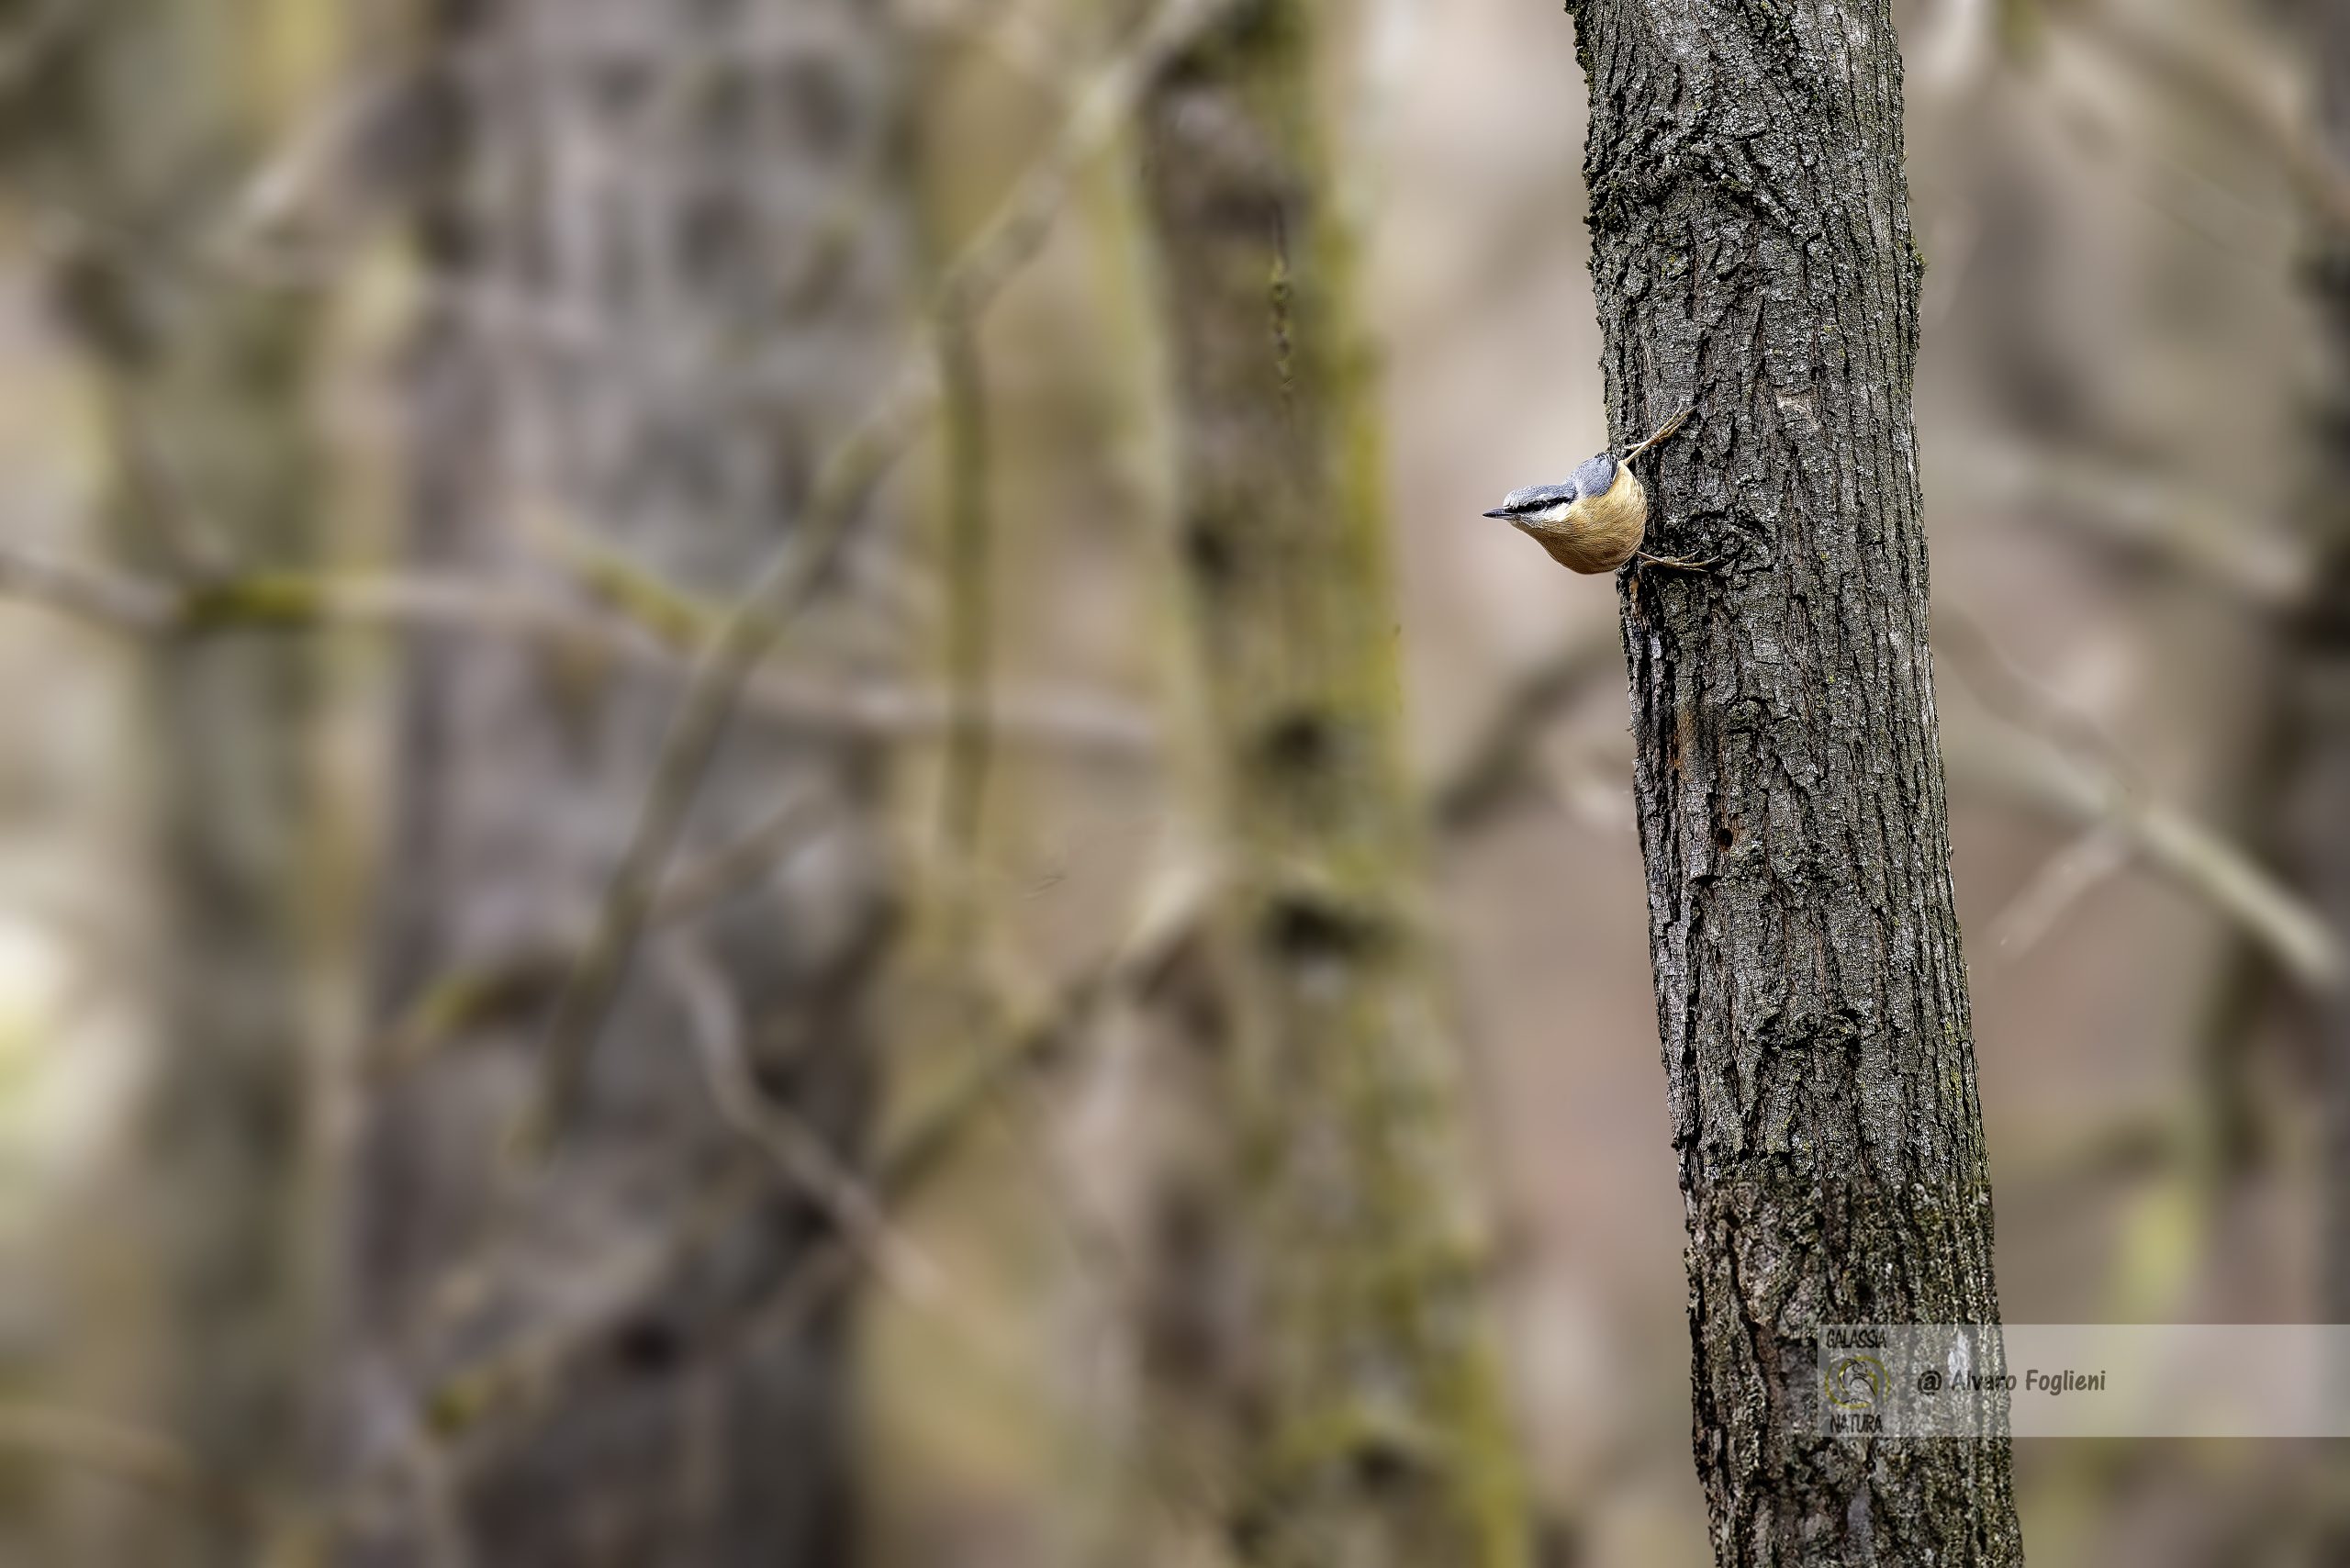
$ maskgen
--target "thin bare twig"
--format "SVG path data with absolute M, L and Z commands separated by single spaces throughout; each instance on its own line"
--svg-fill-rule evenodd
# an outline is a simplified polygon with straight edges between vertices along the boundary
M 2001 722 L 1981 732 L 1957 731 L 1948 751 L 1953 773 L 2082 827 L 2105 823 L 2127 840 L 2135 857 L 2217 909 L 2273 955 L 2300 982 L 2312 991 L 2326 991 L 2344 980 L 2344 958 L 2340 937 L 2309 905 L 2229 841 L 2176 808 L 2138 794 L 2122 778 L 2051 740 Z
M 431 1390 L 426 1402 L 437 1409 L 462 1411 L 468 1428 L 491 1417 L 512 1419 L 562 1383 L 565 1368 L 591 1349 L 649 1294 L 729 1236 L 732 1224 L 770 1189 L 761 1183 L 742 1183 L 718 1192 L 635 1273 L 633 1284 L 551 1330 L 455 1369 Z M 871 1200 L 881 1211 L 902 1210 L 946 1169 L 951 1156 L 1006 1084 L 1046 1063 L 1080 1033 L 1105 982 L 1106 966 L 1087 970 L 1058 990 L 1019 1025 L 974 1058 L 953 1083 L 886 1140 L 870 1173 Z M 737 1347 L 764 1345 L 801 1324 L 856 1280 L 865 1255 L 838 1228 L 827 1228 L 766 1295 L 748 1308 L 737 1331 L 702 1344 L 699 1353 L 717 1361 Z
M 142 638 L 194 638 L 252 632 L 318 632 L 447 626 L 579 647 L 634 666 L 676 671 L 688 657 L 673 625 L 656 623 L 642 604 L 604 597 L 593 610 L 536 591 L 428 574 L 254 571 L 184 584 L 66 561 L 22 546 L 0 543 L 0 596 L 39 605 L 109 633 Z M 770 671 L 751 681 L 742 693 L 744 705 L 777 722 L 878 734 L 934 734 L 966 720 L 947 693 L 872 682 L 848 684 L 787 671 Z M 1001 739 L 1050 745 L 1121 766 L 1147 760 L 1157 749 L 1156 726 L 1136 705 L 1102 694 L 1040 690 L 992 693 L 979 718 Z
M 2131 861 L 2131 846 L 2126 836 L 2101 821 L 2087 828 L 2060 853 L 2050 857 L 1990 924 L 1989 946 L 2010 964 L 2033 949 L 2053 929 L 2069 908 Z
M 1960 606 L 1943 602 L 1934 606 L 1935 650 L 1952 656 L 1937 662 L 1976 699 L 1989 722 L 1981 732 L 1957 731 L 1945 749 L 1954 774 L 2087 829 L 2103 827 L 2122 836 L 2135 857 L 2217 908 L 2274 955 L 2303 985 L 2322 992 L 2344 980 L 2344 957 L 2339 936 L 2304 901 L 2223 835 L 2153 796 L 2121 747 L 2097 723 L 2066 707 L 2010 662 L 1994 636 Z
M 2085 830 L 2111 833 L 2127 846 L 2132 858 L 2160 872 L 2221 911 L 2306 986 L 2322 991 L 2342 982 L 2346 969 L 2342 939 L 2303 900 L 2223 836 L 2133 785 L 2127 759 L 2093 724 L 2060 711 L 2006 661 L 1986 632 L 1958 608 L 1942 603 L 1935 610 L 1937 648 L 1955 655 L 1944 664 L 1983 703 L 1994 722 L 1984 732 L 1953 731 L 1946 748 L 1953 777 L 2055 813 Z M 1472 832 L 1493 818 L 1523 772 L 1545 726 L 1599 666 L 1606 644 L 1595 630 L 1590 640 L 1572 638 L 1515 683 L 1477 741 L 1433 793 L 1431 812 L 1439 826 L 1454 834 Z
M 232 1525 L 251 1525 L 261 1514 L 257 1499 L 233 1483 L 207 1470 L 178 1442 L 166 1435 L 90 1414 L 47 1406 L 0 1403 L 0 1449 L 58 1463 L 101 1473 L 179 1502 L 196 1511 Z
M 1080 1040 L 1103 998 L 1118 990 L 1147 991 L 1158 984 L 1195 937 L 1214 891 L 1208 878 L 1196 877 L 1157 883 L 1121 945 L 1016 1011 L 947 1086 L 886 1137 L 867 1177 L 877 1207 L 901 1212 L 946 1170 L 955 1152 L 1010 1083 L 1044 1068 Z M 732 1221 L 767 1189 L 753 1185 L 716 1193 L 637 1276 L 637 1284 L 551 1332 L 501 1350 L 448 1375 L 428 1396 L 433 1406 L 468 1411 L 468 1425 L 493 1412 L 509 1417 L 560 1383 L 565 1364 L 589 1349 L 646 1294 L 685 1268 L 700 1250 L 722 1243 Z M 747 1308 L 734 1330 L 701 1344 L 699 1353 L 715 1361 L 741 1350 L 754 1352 L 801 1327 L 856 1280 L 863 1256 L 845 1233 L 828 1227 L 775 1286 Z
M 2288 611 L 2299 607 L 2311 582 L 2312 562 L 2287 529 L 2268 519 L 2244 517 L 2239 509 L 2171 477 L 2011 443 L 1967 444 L 1958 455 L 1965 469 L 1971 502 L 1994 501 L 2039 511 L 2109 548 L 2141 557 L 2193 583 L 2210 584 L 2263 612 Z
M 134 577 L 60 560 L 19 547 L 0 547 L 0 594 L 37 603 L 108 631 L 146 637 L 168 629 L 173 615 L 171 593 Z
M 585 943 L 583 935 L 567 942 L 552 938 L 509 951 L 491 960 L 439 976 L 381 1036 L 367 1055 L 369 1075 L 377 1082 L 397 1078 L 423 1065 L 453 1032 L 490 1016 L 517 1013 L 544 998 L 568 973 Z M 817 799 L 802 792 L 784 799 L 767 817 L 735 839 L 681 868 L 662 891 L 653 919 L 657 927 L 689 920 L 763 879 L 781 858 L 810 838 Z
M 2298 196 L 2333 228 L 2350 231 L 2350 176 L 2307 126 L 2266 95 L 2255 84 L 2206 49 L 2198 49 L 2141 24 L 2110 5 L 2051 11 L 2052 18 L 2099 46 L 2112 58 L 2189 102 L 2196 103 L 2269 154 L 2288 178 Z
M 660 945 L 661 966 L 688 1012 L 689 1033 L 720 1116 L 763 1151 L 822 1210 L 843 1240 L 878 1278 L 919 1304 L 934 1304 L 943 1293 L 944 1276 L 938 1267 L 890 1225 L 881 1204 L 813 1127 L 761 1090 L 744 1048 L 740 1010 L 725 979 L 696 944 L 676 936 Z
M 559 999 L 543 1041 L 539 1088 L 517 1141 L 524 1149 L 543 1149 L 558 1137 L 578 1095 L 588 1054 L 650 913 L 652 899 L 705 773 L 727 729 L 749 677 L 822 581 L 870 492 L 934 410 L 940 396 L 934 355 L 911 355 L 875 408 L 825 465 L 791 537 L 728 613 L 696 670 L 660 756 L 633 833 L 601 903 L 589 949 Z M 1008 198 L 944 273 L 931 302 L 934 318 L 973 319 L 1039 249 L 1079 173 L 1125 125 L 1151 80 L 1226 9 L 1230 0 L 1166 0 L 1128 47 L 1100 66 L 1051 143 L 1016 184 Z
M 1076 974 L 997 1038 L 993 1046 L 972 1061 L 960 1079 L 890 1140 L 873 1172 L 876 1186 L 890 1202 L 901 1204 L 936 1175 L 979 1115 L 1017 1077 L 1046 1063 L 1082 1036 L 1084 1027 L 1106 998 L 1119 991 L 1147 991 L 1156 986 L 1198 937 L 1203 916 L 1213 903 L 1212 877 L 1169 880 L 1153 890 L 1132 931 L 1118 948 Z M 741 1340 L 754 1353 L 801 1326 L 854 1281 L 856 1258 L 834 1235 L 814 1250 L 746 1318 Z
M 1529 772 L 1531 756 L 1544 732 L 1559 712 L 1616 665 L 1618 628 L 1611 616 L 1577 630 L 1515 678 L 1482 729 L 1430 792 L 1430 810 L 1436 827 L 1449 834 L 1467 834 L 1486 826 L 1499 815 Z
M 946 684 L 952 706 L 939 799 L 942 836 L 958 876 L 975 867 L 984 827 L 992 750 L 985 703 L 991 683 L 995 631 L 990 577 L 994 556 L 993 517 L 989 497 L 993 453 L 983 362 L 971 321 L 960 317 L 940 321 L 937 333 L 947 462 L 946 509 Z
M 43 73 L 59 50 L 69 41 L 75 28 L 86 23 L 98 7 L 85 0 L 46 0 L 0 41 L 0 98 L 10 97 Z

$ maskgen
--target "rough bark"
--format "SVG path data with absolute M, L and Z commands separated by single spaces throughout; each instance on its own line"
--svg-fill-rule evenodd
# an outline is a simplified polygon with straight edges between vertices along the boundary
M 1953 906 L 1928 633 L 1927 567 L 1911 409 L 1920 268 L 1907 215 L 1898 45 L 1886 0 L 1581 0 L 1572 6 L 1592 105 L 1586 166 L 1608 414 L 1619 446 L 1694 402 L 1691 426 L 1651 457 L 1650 550 L 1723 561 L 1710 575 L 1629 568 L 1620 580 L 1638 758 L 1635 781 L 1668 1100 L 1687 1215 L 1695 1457 L 1720 1564 L 2020 1562 L 2007 1442 L 1834 1440 L 1816 1435 L 1808 1378 L 1816 1327 L 1828 1323 L 1996 1323 L 1991 1223 L 1966 981 Z
M 344 1430 L 358 1495 L 382 1498 L 347 1555 L 361 1563 L 423 1562 L 453 1534 L 500 1568 L 834 1564 L 852 1561 L 847 1314 L 783 1309 L 824 1223 L 817 1207 L 719 1114 L 693 1044 L 698 1030 L 733 1033 L 761 1093 L 851 1155 L 868 1100 L 869 982 L 890 922 L 888 882 L 869 809 L 878 760 L 867 744 L 743 719 L 706 778 L 688 856 L 737 838 L 793 797 L 812 826 L 759 880 L 693 926 L 698 965 L 636 964 L 601 1025 L 572 1114 L 550 1159 L 517 1163 L 509 1138 L 536 1092 L 543 994 L 470 1028 L 382 1092 L 364 1139 L 351 1271 L 354 1376 Z M 423 220 L 435 293 L 414 370 L 415 554 L 431 569 L 511 582 L 551 571 L 531 528 L 560 525 L 715 604 L 738 592 L 790 527 L 822 458 L 865 408 L 896 349 L 901 256 L 890 43 L 878 8 L 845 0 L 772 5 L 688 0 L 453 0 L 436 8 L 446 168 Z M 386 1014 L 398 1016 L 438 986 L 578 944 L 641 801 L 677 692 L 656 677 L 482 635 L 439 632 L 410 647 L 383 959 Z M 842 657 L 886 661 L 868 607 L 844 583 L 809 617 L 804 634 Z
M 1200 1222 L 1237 1241 L 1254 1293 L 1242 1361 L 1205 1369 L 1228 1383 L 1241 1473 L 1225 1495 L 1225 1524 L 1242 1560 L 1265 1564 L 1522 1564 L 1528 1544 L 1487 1325 L 1447 1022 L 1416 904 L 1416 811 L 1402 767 L 1382 465 L 1368 346 L 1350 317 L 1350 245 L 1315 141 L 1309 6 L 1300 0 L 1248 3 L 1158 82 L 1145 112 L 1147 199 L 1163 267 L 1175 391 L 1185 611 L 1205 700 L 1207 772 L 1227 850 L 1216 1019 L 1247 1148 L 1236 1190 Z

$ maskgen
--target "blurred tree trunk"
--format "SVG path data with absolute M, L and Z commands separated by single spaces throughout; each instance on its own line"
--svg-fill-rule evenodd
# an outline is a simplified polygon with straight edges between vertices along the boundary
M 2350 825 L 2343 818 L 2350 797 L 2350 228 L 2312 203 L 2301 277 L 2324 351 L 2316 363 L 2319 378 L 2308 423 L 2310 458 L 2298 509 L 2311 560 L 2312 582 L 2299 621 L 2285 721 L 2291 733 L 2281 762 L 2289 782 L 2293 840 L 2313 900 L 2337 933 L 2350 932 Z M 2322 1090 L 2318 1318 L 2326 1324 L 2350 1325 L 2350 992 L 2339 986 L 2310 999 Z M 2332 156 L 2335 179 L 2350 182 L 2350 12 L 2333 0 L 2306 0 L 2286 8 L 2283 17 L 2305 37 L 2313 73 L 2314 142 Z M 2329 1568 L 2350 1562 L 2350 1504 L 2339 1459 L 2320 1473 L 2311 1561 Z M 2326 1394 L 2335 1409 L 2350 1399 L 2350 1364 L 2326 1368 Z
M 1874 1443 L 1816 1436 L 1808 1368 L 1821 1323 L 1995 1324 L 1991 1222 L 1965 973 L 1952 899 L 1944 788 L 1929 658 L 1927 568 L 1911 411 L 1920 264 L 1910 237 L 1903 159 L 1900 53 L 1886 0 L 1793 0 L 1773 6 L 1583 0 L 1572 5 L 1592 106 L 1586 164 L 1606 394 L 1619 445 L 1695 402 L 1691 427 L 1655 456 L 1650 550 L 1725 559 L 1710 575 L 1636 570 L 1621 578 L 1659 1017 L 1689 1233 L 1695 1454 L 1719 1564 L 2020 1562 L 2007 1442 Z
M 2307 532 L 2313 548 L 2314 581 L 2303 624 L 2299 818 L 2304 825 L 2305 859 L 2316 901 L 2337 932 L 2350 931 L 2350 831 L 2343 821 L 2344 801 L 2350 801 L 2350 232 L 2317 214 L 2305 275 L 2327 351 L 2312 429 L 2316 438 L 2306 504 Z M 2350 995 L 2338 989 L 2314 1000 L 2326 1081 L 2326 1237 L 2322 1305 L 2326 1322 L 2350 1324 Z M 2350 14 L 2338 5 L 2311 6 L 2306 19 L 2317 77 L 2318 138 L 2333 157 L 2340 179 L 2350 180 Z M 2350 1560 L 2350 1526 L 2336 1525 L 2336 1560 Z
M 1183 1360 L 1160 1344 L 1162 1387 L 1219 1380 L 1242 1440 L 1224 1521 L 1244 1561 L 1281 1565 L 1522 1564 L 1528 1529 L 1493 1353 L 1448 1020 L 1420 907 L 1417 816 L 1400 756 L 1397 674 L 1371 349 L 1353 316 L 1353 261 L 1315 127 L 1314 45 L 1306 0 L 1259 0 L 1169 69 L 1145 109 L 1148 199 L 1163 263 L 1176 382 L 1181 563 L 1206 709 L 1208 770 L 1227 851 L 1218 932 L 1225 983 L 1215 1008 L 1245 1152 L 1242 1171 L 1206 1226 L 1247 1229 L 1239 1267 L 1254 1294 L 1242 1344 Z
M 162 1419 L 204 1465 L 265 1496 L 294 1485 L 318 1320 L 305 1225 L 311 1209 L 309 960 L 317 956 L 313 769 L 308 747 L 325 666 L 315 644 L 257 639 L 158 646 L 147 667 L 157 743 L 150 766 L 159 857 L 157 1067 L 140 1140 L 143 1205 L 163 1284 Z M 237 199 L 327 62 L 314 24 L 285 0 L 158 0 L 143 6 L 99 6 L 69 30 L 30 115 L 56 114 L 33 138 L 43 220 L 62 230 L 59 289 L 65 314 L 99 364 L 115 472 L 115 547 L 137 570 L 185 578 L 237 564 L 285 567 L 311 560 L 324 537 L 322 460 L 305 407 L 317 334 L 310 297 L 237 272 L 222 255 Z M 167 1562 L 247 1562 L 254 1543 L 175 1529 Z
M 485 634 L 432 632 L 410 645 L 383 962 L 387 1013 L 413 1018 L 502 991 L 510 1009 L 454 1008 L 467 1025 L 378 1093 L 363 1153 L 350 1288 L 355 1345 L 345 1434 L 357 1496 L 388 1493 L 354 1560 L 407 1564 L 456 1540 L 498 1568 L 826 1568 L 854 1561 L 847 1460 L 852 1345 L 842 1308 L 796 1309 L 795 1281 L 826 1230 L 821 1211 L 717 1112 L 700 1057 L 739 1049 L 755 1098 L 853 1157 L 869 1098 L 869 981 L 890 924 L 891 897 L 870 807 L 879 759 L 871 743 L 743 719 L 704 784 L 689 857 L 739 838 L 795 798 L 808 825 L 749 887 L 689 927 L 693 963 L 665 963 L 657 936 L 602 1022 L 576 1109 L 545 1164 L 517 1156 L 509 1137 L 537 1088 L 546 952 L 576 949 L 640 804 L 677 692 L 662 678 Z M 819 463 L 875 392 L 894 347 L 901 302 L 892 52 L 878 9 L 844 0 L 486 0 L 435 7 L 443 167 L 422 223 L 433 292 L 414 368 L 414 554 L 424 566 L 491 582 L 548 586 L 550 535 L 607 554 L 605 579 L 652 572 L 715 605 L 733 597 L 789 531 Z M 891 658 L 860 595 L 878 564 L 863 545 L 794 641 L 795 656 L 868 666 Z

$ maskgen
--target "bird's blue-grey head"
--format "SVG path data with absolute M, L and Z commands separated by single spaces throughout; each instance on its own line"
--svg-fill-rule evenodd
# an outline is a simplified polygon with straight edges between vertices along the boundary
M 1520 523 L 1557 523 L 1564 521 L 1568 509 L 1581 497 L 1595 497 L 1604 494 L 1614 482 L 1618 464 L 1613 454 L 1604 452 L 1581 464 L 1568 481 L 1530 487 L 1511 492 L 1500 506 L 1483 514 Z

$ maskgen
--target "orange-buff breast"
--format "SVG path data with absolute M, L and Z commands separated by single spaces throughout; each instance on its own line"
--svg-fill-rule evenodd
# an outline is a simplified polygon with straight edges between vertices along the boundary
M 1628 465 L 1619 465 L 1614 481 L 1601 496 L 1579 501 L 1562 522 L 1529 531 L 1556 562 L 1578 573 L 1595 574 L 1616 570 L 1639 550 L 1644 535 L 1647 505 L 1644 489 Z

